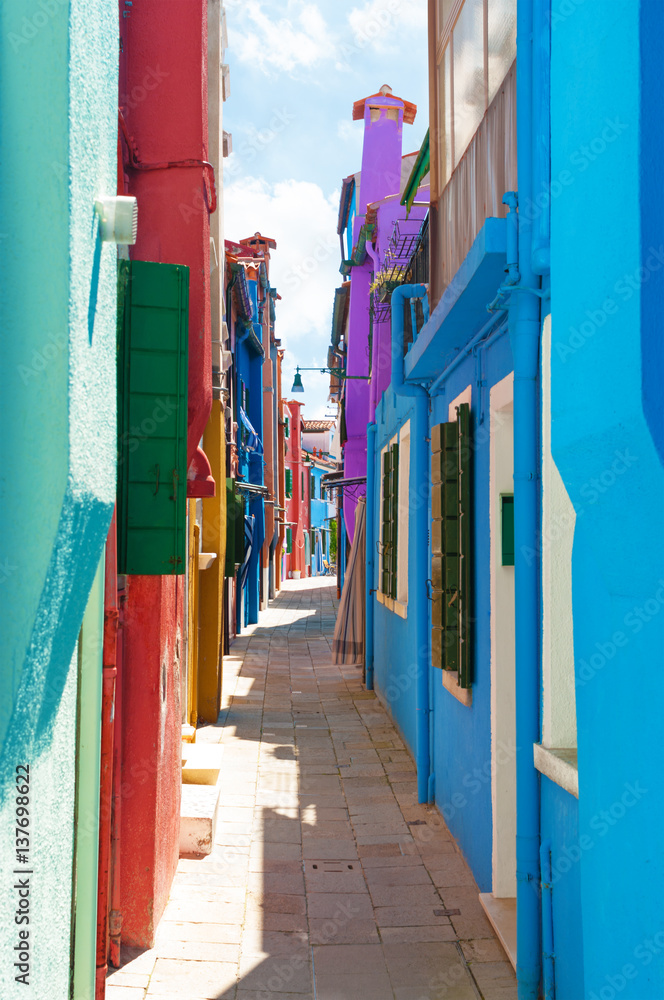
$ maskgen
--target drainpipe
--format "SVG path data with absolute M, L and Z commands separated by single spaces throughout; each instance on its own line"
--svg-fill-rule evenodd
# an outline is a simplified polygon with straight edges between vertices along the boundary
M 510 299 L 509 326 L 514 368 L 515 629 L 515 665 L 517 816 L 516 856 L 517 892 L 517 975 L 519 1000 L 538 1000 L 541 973 L 541 922 L 539 896 L 539 777 L 533 762 L 533 744 L 539 741 L 540 680 L 539 676 L 539 560 L 525 555 L 537 551 L 538 507 L 538 430 L 539 418 L 537 386 L 540 336 L 539 279 L 532 269 L 532 225 L 524 213 L 519 212 L 519 265 L 522 289 Z M 532 103 L 533 71 L 533 6 L 543 0 L 530 0 L 517 7 L 517 147 L 519 170 L 519 203 L 526 206 L 533 205 L 533 126 Z
M 377 402 L 378 370 L 378 338 L 379 324 L 375 322 L 373 331 L 371 365 L 370 397 L 369 420 L 374 421 Z M 374 269 L 374 276 L 380 269 L 380 263 L 378 253 L 373 247 L 369 241 L 366 245 L 366 251 L 373 263 Z
M 427 288 L 424 284 L 400 285 L 393 291 L 391 301 L 392 362 L 391 367 L 391 386 L 396 395 L 413 397 L 414 407 L 412 442 L 413 480 L 422 491 L 410 507 L 414 515 L 413 537 L 421 541 L 413 547 L 413 602 L 415 610 L 417 652 L 416 699 L 416 755 L 418 802 L 424 803 L 429 801 L 430 754 L 429 743 L 429 614 L 427 589 L 428 569 L 428 547 L 425 543 L 428 533 L 428 500 L 429 464 L 428 433 L 429 395 L 421 385 L 404 383 L 404 304 L 409 300 L 427 298 Z
M 111 827 L 113 784 L 113 734 L 116 680 L 117 674 L 116 661 L 118 620 L 116 538 L 116 515 L 115 510 L 107 538 L 105 564 L 104 618 L 102 665 L 101 765 L 100 772 L 100 812 L 98 878 L 96 984 L 95 991 L 96 1000 L 103 1000 L 105 993 L 105 981 L 108 968 L 109 918 L 109 898 L 111 855 Z
M 553 935 L 552 869 L 551 862 L 551 840 L 546 840 L 541 844 L 540 853 L 542 900 L 542 938 L 543 960 L 543 1000 L 555 1000 L 554 942 Z
M 373 690 L 374 664 L 374 606 L 373 602 L 374 558 L 375 545 L 374 540 L 374 519 L 373 515 L 375 490 L 375 448 L 377 425 L 374 421 L 367 426 L 367 469 L 366 492 L 366 580 L 365 649 L 365 681 L 367 690 Z

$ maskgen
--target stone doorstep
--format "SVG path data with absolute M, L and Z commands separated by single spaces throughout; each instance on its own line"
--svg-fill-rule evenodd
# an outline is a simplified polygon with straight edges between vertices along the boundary
M 220 795 L 219 785 L 182 784 L 179 851 L 180 857 L 184 855 L 210 855 L 214 842 L 218 802 Z
M 216 785 L 221 771 L 224 748 L 223 744 L 213 743 L 194 743 L 188 744 L 182 743 L 182 785 L 202 785 L 211 786 Z

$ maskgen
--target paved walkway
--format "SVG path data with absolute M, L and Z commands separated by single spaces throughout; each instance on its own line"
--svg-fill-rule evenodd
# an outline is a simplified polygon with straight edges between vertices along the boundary
M 109 979 L 108 1000 L 322 1000 L 516 1000 L 515 976 L 478 903 L 478 889 L 436 809 L 418 805 L 413 761 L 375 695 L 364 690 L 358 669 L 331 665 L 330 647 L 337 603 L 329 578 L 288 582 L 272 606 L 234 645 L 224 667 L 224 711 L 219 726 L 199 731 L 198 739 L 219 740 L 225 745 L 222 799 L 213 855 L 202 860 L 181 860 L 155 948 L 137 957 Z

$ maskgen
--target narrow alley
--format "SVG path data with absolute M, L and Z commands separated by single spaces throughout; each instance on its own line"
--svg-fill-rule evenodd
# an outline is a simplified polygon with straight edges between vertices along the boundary
M 435 807 L 417 805 L 414 762 L 374 694 L 364 689 L 358 669 L 332 665 L 330 649 L 337 605 L 336 590 L 327 577 L 287 582 L 269 610 L 234 643 L 225 664 L 223 711 L 218 724 L 199 730 L 198 741 L 221 741 L 225 747 L 221 798 L 213 852 L 203 859 L 181 859 L 154 949 L 140 953 L 126 949 L 122 968 L 108 977 L 107 1000 L 135 1000 L 179 997 L 183 1000 L 503 1000 L 516 1000 L 516 977 L 480 907 L 477 887 Z

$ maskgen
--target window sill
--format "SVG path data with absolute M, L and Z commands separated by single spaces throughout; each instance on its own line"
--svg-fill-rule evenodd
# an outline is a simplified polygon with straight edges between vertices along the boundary
M 534 762 L 536 769 L 578 799 L 578 781 L 577 748 L 546 748 L 539 744 L 534 744 Z
M 455 698 L 462 704 L 467 707 L 472 707 L 472 688 L 461 688 L 458 683 L 457 676 L 455 672 L 443 669 L 442 671 L 443 679 L 443 687 Z
M 407 604 L 404 604 L 386 595 L 379 591 L 376 591 L 376 595 L 378 602 L 385 606 L 389 610 L 395 613 L 405 620 L 407 617 Z

